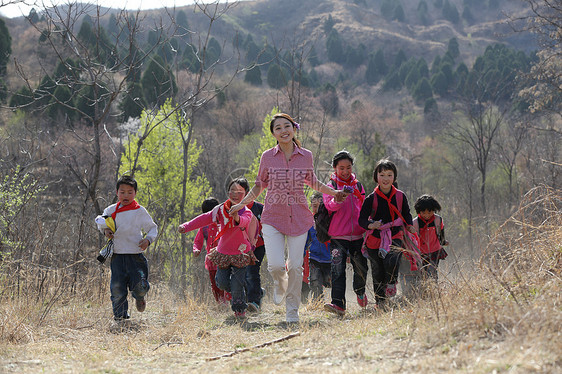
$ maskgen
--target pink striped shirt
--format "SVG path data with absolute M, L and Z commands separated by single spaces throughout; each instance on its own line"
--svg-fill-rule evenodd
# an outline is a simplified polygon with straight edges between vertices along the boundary
M 267 189 L 261 223 L 273 226 L 280 232 L 289 236 L 297 236 L 307 232 L 314 222 L 313 216 L 308 207 L 307 199 L 304 193 L 304 184 L 318 188 L 318 181 L 313 169 L 313 157 L 311 151 L 296 146 L 288 162 L 280 148 L 276 145 L 262 154 L 258 173 L 255 184 Z

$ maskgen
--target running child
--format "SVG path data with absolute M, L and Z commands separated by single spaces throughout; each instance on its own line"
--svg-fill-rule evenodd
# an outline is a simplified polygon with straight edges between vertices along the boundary
M 395 187 L 397 176 L 397 168 L 393 162 L 382 158 L 375 167 L 373 177 L 377 185 L 374 191 L 365 200 L 362 206 L 359 218 L 359 224 L 368 231 L 365 240 L 365 249 L 371 264 L 374 289 L 377 307 L 382 307 L 388 299 L 396 294 L 396 284 L 399 271 L 399 266 L 403 251 L 407 247 L 405 241 L 406 236 L 404 227 L 411 233 L 415 232 L 406 195 Z M 413 260 L 412 269 L 417 270 L 415 254 L 407 255 Z
M 420 249 L 423 266 L 422 268 L 425 274 L 436 281 L 438 281 L 438 269 L 439 261 L 446 258 L 447 254 L 444 248 L 448 243 L 445 239 L 444 223 L 442 217 L 435 213 L 441 211 L 441 206 L 437 200 L 431 195 L 424 194 L 416 200 L 414 207 L 418 215 L 413 221 L 413 225 L 415 228 L 420 240 Z
M 215 244 L 218 240 L 217 248 L 208 255 L 211 262 L 217 266 L 216 281 L 218 287 L 232 294 L 231 306 L 236 318 L 244 319 L 247 307 L 246 298 L 244 286 L 247 266 L 256 261 L 251 244 L 246 233 L 252 218 L 252 212 L 246 208 L 230 213 L 230 208 L 242 199 L 245 193 L 244 188 L 233 181 L 228 188 L 229 199 L 209 212 L 201 214 L 190 221 L 179 225 L 178 232 L 185 233 L 206 226 L 214 222 L 218 225 L 219 231 L 215 238 Z
M 129 289 L 136 302 L 136 309 L 142 313 L 146 307 L 145 297 L 150 287 L 148 280 L 148 263 L 143 253 L 156 238 L 158 231 L 157 226 L 147 211 L 135 199 L 138 187 L 137 182 L 132 176 L 124 175 L 116 182 L 116 191 L 118 202 L 105 208 L 101 216 L 96 217 L 96 222 L 99 230 L 108 238 L 113 240 L 113 253 L 111 257 L 111 270 L 110 289 L 114 320 L 121 321 L 129 318 L 127 297 Z M 115 231 L 108 227 L 106 220 L 111 217 L 115 225 Z

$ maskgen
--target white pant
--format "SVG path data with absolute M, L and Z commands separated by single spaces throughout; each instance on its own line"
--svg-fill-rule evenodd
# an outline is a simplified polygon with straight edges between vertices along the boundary
M 279 305 L 285 297 L 286 304 L 286 318 L 287 322 L 298 322 L 299 318 L 298 313 L 298 309 L 300 304 L 303 273 L 303 263 L 304 249 L 306 242 L 307 232 L 297 236 L 289 236 L 281 233 L 271 225 L 264 224 L 262 230 L 268 264 L 268 270 L 272 276 L 274 281 L 274 302 Z M 287 244 L 288 251 L 287 261 L 285 261 L 285 241 Z

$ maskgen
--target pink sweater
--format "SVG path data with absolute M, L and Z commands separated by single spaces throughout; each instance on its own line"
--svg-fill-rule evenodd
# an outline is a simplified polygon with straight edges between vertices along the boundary
M 361 209 L 362 203 L 358 197 L 353 194 L 348 195 L 345 201 L 341 203 L 336 202 L 333 196 L 325 194 L 323 196 L 323 201 L 326 207 L 329 212 L 335 212 L 332 218 L 328 233 L 332 239 L 357 240 L 362 239 L 365 231 L 359 224 L 358 220 Z M 364 194 L 364 189 L 361 184 L 361 193 Z M 337 186 L 338 191 L 344 187 L 342 186 Z
M 251 246 L 241 228 L 246 228 L 249 224 L 253 213 L 248 209 L 244 208 L 238 212 L 240 218 L 240 222 L 232 227 L 224 229 L 224 234 L 218 239 L 217 251 L 224 254 L 230 255 L 234 255 L 247 252 L 251 250 Z M 186 231 L 191 231 L 208 225 L 213 223 L 212 215 L 212 211 L 204 213 L 181 225 Z M 219 234 L 223 227 L 222 223 L 223 219 L 221 209 L 219 209 L 215 222 L 219 227 Z

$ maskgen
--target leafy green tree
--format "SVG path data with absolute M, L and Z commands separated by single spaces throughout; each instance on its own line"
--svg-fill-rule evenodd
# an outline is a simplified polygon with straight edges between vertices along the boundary
M 405 20 L 405 14 L 401 4 L 399 3 L 397 3 L 393 11 L 393 20 L 396 20 L 400 22 L 404 22 Z
M 15 108 L 24 107 L 31 104 L 33 101 L 33 94 L 31 90 L 26 86 L 25 86 L 21 88 L 10 98 L 9 105 L 10 107 Z
M 426 100 L 424 106 L 424 115 L 438 114 L 438 105 L 436 100 L 432 97 L 427 99 Z
M 123 100 L 120 102 L 119 107 L 122 112 L 122 121 L 125 121 L 129 118 L 136 118 L 140 117 L 143 111 L 147 106 L 143 95 L 143 91 L 142 87 L 140 83 L 130 82 L 128 88 L 128 89 L 124 96 Z
M 458 10 L 455 5 L 450 3 L 449 0 L 445 0 L 444 5 L 443 3 L 442 13 L 444 18 L 455 24 L 459 22 L 459 15 Z
M 200 69 L 201 65 L 199 59 L 197 55 L 197 51 L 196 47 L 190 44 L 187 44 L 183 52 L 183 60 L 180 65 L 182 68 L 187 69 L 193 73 L 197 73 Z
M 184 38 L 188 36 L 189 28 L 189 24 L 188 19 L 186 13 L 182 10 L 180 10 L 177 14 L 176 18 L 177 26 L 178 26 L 180 35 Z
M 260 67 L 257 65 L 246 71 L 244 79 L 244 81 L 253 85 L 257 86 L 261 86 L 262 84 L 261 72 Z
M 421 24 L 426 25 L 430 24 L 429 23 L 429 19 L 428 6 L 426 1 L 422 0 L 418 5 L 417 12 L 417 14 Z
M 385 19 L 389 21 L 393 19 L 395 5 L 394 0 L 384 0 L 381 5 L 381 6 L 380 10 L 382 15 Z
M 143 75 L 141 82 L 143 89 L 145 99 L 148 105 L 162 105 L 167 99 L 175 96 L 178 90 L 175 79 L 173 74 L 160 56 L 156 55 L 152 59 Z
M 0 17 L 0 76 L 4 76 L 7 71 L 7 64 L 9 60 L 12 50 L 11 49 L 11 43 L 12 39 L 7 27 L 6 26 L 4 21 Z
M 433 95 L 432 89 L 428 79 L 426 78 L 422 78 L 414 88 L 412 95 L 417 102 L 424 102 L 428 99 L 432 97 Z
M 325 35 L 329 35 L 333 29 L 333 27 L 335 24 L 336 23 L 332 17 L 330 13 L 328 17 L 324 22 L 323 25 L 323 30 L 325 34 Z
M 71 119 L 75 118 L 75 113 L 73 109 L 73 99 L 71 90 L 67 86 L 61 85 L 56 87 L 54 91 L 53 96 L 50 101 L 47 113 L 53 119 L 57 119 L 59 116 L 64 115 Z
M 411 68 L 409 72 L 406 76 L 404 81 L 404 85 L 409 89 L 411 90 L 417 85 L 421 78 L 421 76 L 417 67 L 418 66 L 415 66 Z
M 405 52 L 401 49 L 400 49 L 394 59 L 393 66 L 394 69 L 399 69 L 402 65 L 403 63 L 407 61 L 407 58 Z
M 453 59 L 455 59 L 459 57 L 460 55 L 459 44 L 457 38 L 454 38 L 454 37 L 449 40 L 447 52 L 450 54 Z
M 449 86 L 448 83 L 447 79 L 444 73 L 440 71 L 439 73 L 435 74 L 431 77 L 431 85 L 435 93 L 441 96 L 444 96 L 447 92 Z
M 309 56 L 308 57 L 308 61 L 311 65 L 313 67 L 320 65 L 320 60 L 319 60 L 317 52 L 314 46 L 315 45 L 313 45 L 310 50 Z
M 345 62 L 345 57 L 344 53 L 343 42 L 340 35 L 336 29 L 332 29 L 327 39 L 326 44 L 328 59 L 333 62 L 340 63 Z
M 279 113 L 279 109 L 275 106 L 270 113 L 265 117 L 262 123 L 262 134 L 260 140 L 260 145 L 256 155 L 245 176 L 248 181 L 255 181 L 259 170 L 259 166 L 262 153 L 276 145 L 276 139 L 271 135 L 270 128 L 270 123 L 273 118 L 275 114 Z M 260 199 L 263 199 L 264 194 L 262 194 Z
M 138 132 L 130 136 L 124 147 L 125 151 L 121 158 L 120 173 L 134 171 L 134 176 L 143 188 L 143 193 L 139 194 L 139 202 L 145 206 L 158 205 L 153 218 L 158 222 L 161 229 L 160 235 L 166 237 L 174 237 L 178 222 L 184 222 L 185 217 L 192 217 L 200 212 L 200 205 L 202 200 L 211 195 L 212 191 L 206 177 L 197 173 L 197 166 L 202 150 L 195 139 L 190 139 L 190 145 L 186 148 L 186 139 L 190 133 L 191 125 L 176 107 L 172 106 L 171 100 L 167 100 L 156 113 L 143 111 Z M 166 247 L 171 253 L 164 257 L 178 258 L 180 263 L 182 279 L 186 278 L 188 261 L 187 246 L 178 246 L 171 243 Z
M 277 64 L 272 64 L 269 68 L 267 74 L 267 82 L 270 87 L 275 89 L 279 89 L 287 85 L 287 79 L 285 71 Z
M 380 76 L 378 72 L 378 68 L 375 61 L 375 57 L 373 56 L 372 55 L 369 59 L 366 70 L 365 77 L 367 84 L 372 85 L 376 84 L 379 80 Z
M 470 6 L 466 5 L 463 7 L 462 17 L 467 23 L 472 24 L 475 22 L 475 18 L 471 11 Z
M 385 77 L 385 80 L 383 86 L 383 90 L 387 91 L 392 90 L 399 90 L 402 86 L 402 81 L 398 72 L 398 71 L 395 70 L 391 72 Z
M 440 68 L 441 61 L 441 57 L 438 55 L 436 55 L 432 63 L 430 72 L 432 73 L 430 74 L 435 74 L 439 72 Z
M 205 56 L 205 66 L 208 67 L 215 63 L 219 60 L 222 53 L 222 48 L 220 44 L 215 37 L 211 37 L 209 40 L 206 51 Z
M 260 47 L 252 40 L 246 44 L 246 61 L 250 62 L 251 61 L 257 61 L 257 59 L 260 53 Z

